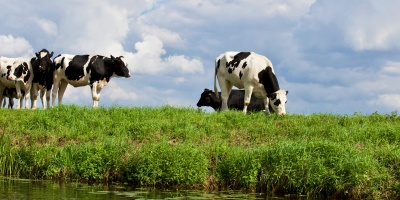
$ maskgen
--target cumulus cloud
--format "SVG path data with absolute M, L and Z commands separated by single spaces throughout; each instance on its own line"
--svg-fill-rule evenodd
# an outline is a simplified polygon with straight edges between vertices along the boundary
M 102 3 L 93 3 L 93 1 L 86 1 L 75 4 L 68 4 L 62 9 L 60 21 L 58 27 L 57 48 L 63 49 L 76 54 L 84 54 L 89 52 L 95 54 L 104 54 L 119 53 L 123 52 L 123 46 L 122 44 L 129 30 L 129 18 L 127 9 L 120 7 L 108 1 L 102 1 Z
M 107 84 L 107 88 L 105 88 L 104 95 L 108 98 L 112 100 L 129 100 L 134 101 L 138 99 L 138 95 L 133 91 L 128 91 L 119 86 L 115 81 L 112 81 Z
M 0 35 L 0 47 L 1 45 L 0 51 L 0 55 L 4 56 L 15 57 L 23 57 L 23 56 L 27 57 L 32 56 L 33 53 L 33 49 L 29 42 L 25 39 L 20 37 L 15 37 L 11 35 Z
M 162 57 L 166 54 L 166 50 L 163 47 L 163 43 L 157 36 L 151 35 L 145 35 L 142 42 L 137 42 L 135 45 L 136 53 L 126 52 L 124 56 L 126 57 L 128 63 L 130 63 L 130 69 L 135 72 L 143 73 L 148 74 L 171 73 L 193 74 L 198 73 L 204 73 L 204 68 L 201 61 L 197 59 L 192 59 L 187 57 L 183 55 L 171 55 L 164 58 Z
M 396 19 L 400 17 L 400 14 L 396 8 L 400 6 L 400 2 L 393 0 L 394 1 L 379 2 L 372 0 L 357 0 L 349 2 L 344 0 L 335 1 L 323 0 L 319 0 L 312 5 L 308 14 L 303 17 L 296 29 L 296 33 L 300 34 L 299 41 L 303 41 L 302 43 L 303 47 L 318 50 L 339 50 L 347 48 L 356 51 L 375 50 L 387 50 L 391 48 L 400 48 L 400 25 L 393 23 L 391 19 Z

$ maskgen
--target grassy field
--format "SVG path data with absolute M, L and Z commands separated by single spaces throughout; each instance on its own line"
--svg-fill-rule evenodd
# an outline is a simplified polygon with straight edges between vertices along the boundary
M 158 107 L 118 107 L 94 109 L 70 105 L 61 106 L 46 110 L 16 110 L 0 109 L 0 175 L 25 178 L 90 181 L 118 182 L 138 186 L 148 186 L 160 188 L 190 188 L 206 190 L 218 190 L 237 189 L 278 194 L 303 194 L 311 196 L 360 199 L 400 198 L 400 119 L 396 111 L 389 115 L 375 114 L 333 115 L 329 114 L 289 115 L 282 117 L 260 113 L 245 115 L 238 111 L 231 111 L 223 113 L 205 113 L 192 108 Z

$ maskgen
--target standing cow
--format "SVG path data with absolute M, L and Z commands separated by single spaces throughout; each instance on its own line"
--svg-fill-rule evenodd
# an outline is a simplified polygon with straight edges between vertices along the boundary
M 7 86 L 4 90 L 3 94 L 3 98 L 2 103 L 3 101 L 2 107 L 5 107 L 7 98 L 8 98 L 8 108 L 12 109 L 14 104 L 14 100 L 12 99 L 17 98 L 17 93 L 15 88 L 7 88 Z M 24 92 L 20 91 L 22 92 L 22 95 L 24 95 Z
M 216 94 L 213 91 L 206 88 L 201 95 L 199 100 L 197 104 L 198 107 L 205 106 L 209 106 L 213 108 L 215 110 L 220 110 L 222 103 L 222 102 L 221 98 L 217 98 Z M 244 101 L 245 91 L 243 90 L 238 90 L 232 89 L 229 96 L 227 104 L 228 104 L 228 108 L 231 109 L 243 110 L 244 106 Z M 265 107 L 263 99 L 258 98 L 253 95 L 251 97 L 251 101 L 247 109 L 248 111 L 253 112 L 261 111 L 265 110 Z M 273 112 L 272 108 L 269 105 L 269 112 Z
M 247 113 L 247 108 L 250 102 L 250 98 L 253 93 L 256 97 L 264 99 L 265 111 L 268 112 L 269 101 L 271 101 L 271 107 L 278 115 L 285 115 L 286 113 L 285 105 L 287 101 L 287 97 L 286 96 L 288 92 L 280 89 L 272 64 L 266 57 L 252 52 L 227 52 L 216 58 L 215 66 L 214 87 L 216 96 L 219 97 L 216 84 L 216 80 L 218 77 L 218 82 L 221 89 L 222 105 L 221 111 L 229 109 L 227 104 L 229 95 L 233 86 L 245 90 L 244 105 L 243 112 Z
M 1 73 L 0 82 L 0 99 L 3 99 L 3 93 L 6 87 L 9 88 L 16 88 L 18 102 L 17 103 L 16 109 L 21 108 L 21 105 L 24 99 L 25 101 L 25 108 L 28 108 L 28 99 L 31 87 L 33 76 L 32 65 L 31 67 L 30 59 L 26 58 L 12 58 L 0 57 L 0 75 Z M 25 94 L 21 93 L 25 91 Z
M 70 84 L 75 87 L 90 85 L 92 93 L 93 105 L 94 108 L 98 107 L 98 102 L 100 98 L 100 93 L 103 87 L 110 81 L 111 77 L 130 77 L 130 73 L 128 69 L 127 65 L 122 56 L 116 57 L 111 56 L 110 58 L 98 55 L 76 55 L 62 54 L 53 59 L 55 67 L 53 82 L 54 86 L 52 92 L 52 105 L 54 106 L 57 93 L 58 93 L 58 104 L 61 104 L 63 96 L 68 84 Z
M 37 56 L 31 59 L 31 63 L 33 71 L 34 77 L 33 75 L 32 85 L 30 93 L 31 97 L 31 108 L 36 110 L 36 104 L 38 95 L 38 91 L 40 91 L 40 97 L 42 104 L 42 108 L 45 109 L 46 107 L 44 100 L 44 96 L 46 93 L 46 97 L 47 107 L 51 106 L 50 105 L 50 91 L 52 87 L 53 79 L 53 73 L 54 69 L 53 64 L 51 57 L 53 56 L 53 52 L 49 53 L 49 50 L 43 49 L 37 53 L 34 54 Z

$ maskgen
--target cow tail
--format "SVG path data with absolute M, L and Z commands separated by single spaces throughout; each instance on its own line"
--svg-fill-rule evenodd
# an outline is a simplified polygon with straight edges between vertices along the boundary
M 219 67 L 220 60 L 218 59 L 219 60 L 215 62 L 215 66 L 214 81 L 214 91 L 217 98 L 219 98 L 218 87 L 217 89 L 216 83 L 217 71 Z

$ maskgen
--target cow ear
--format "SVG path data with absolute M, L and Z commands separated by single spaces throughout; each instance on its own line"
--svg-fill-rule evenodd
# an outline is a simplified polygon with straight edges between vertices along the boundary
M 288 93 L 288 91 L 286 91 L 286 96 Z
M 39 57 L 39 54 L 35 52 L 36 57 L 40 58 Z
M 52 51 L 49 56 L 51 58 L 52 57 L 54 52 Z
M 115 58 L 114 56 L 110 55 L 111 61 L 114 62 Z

